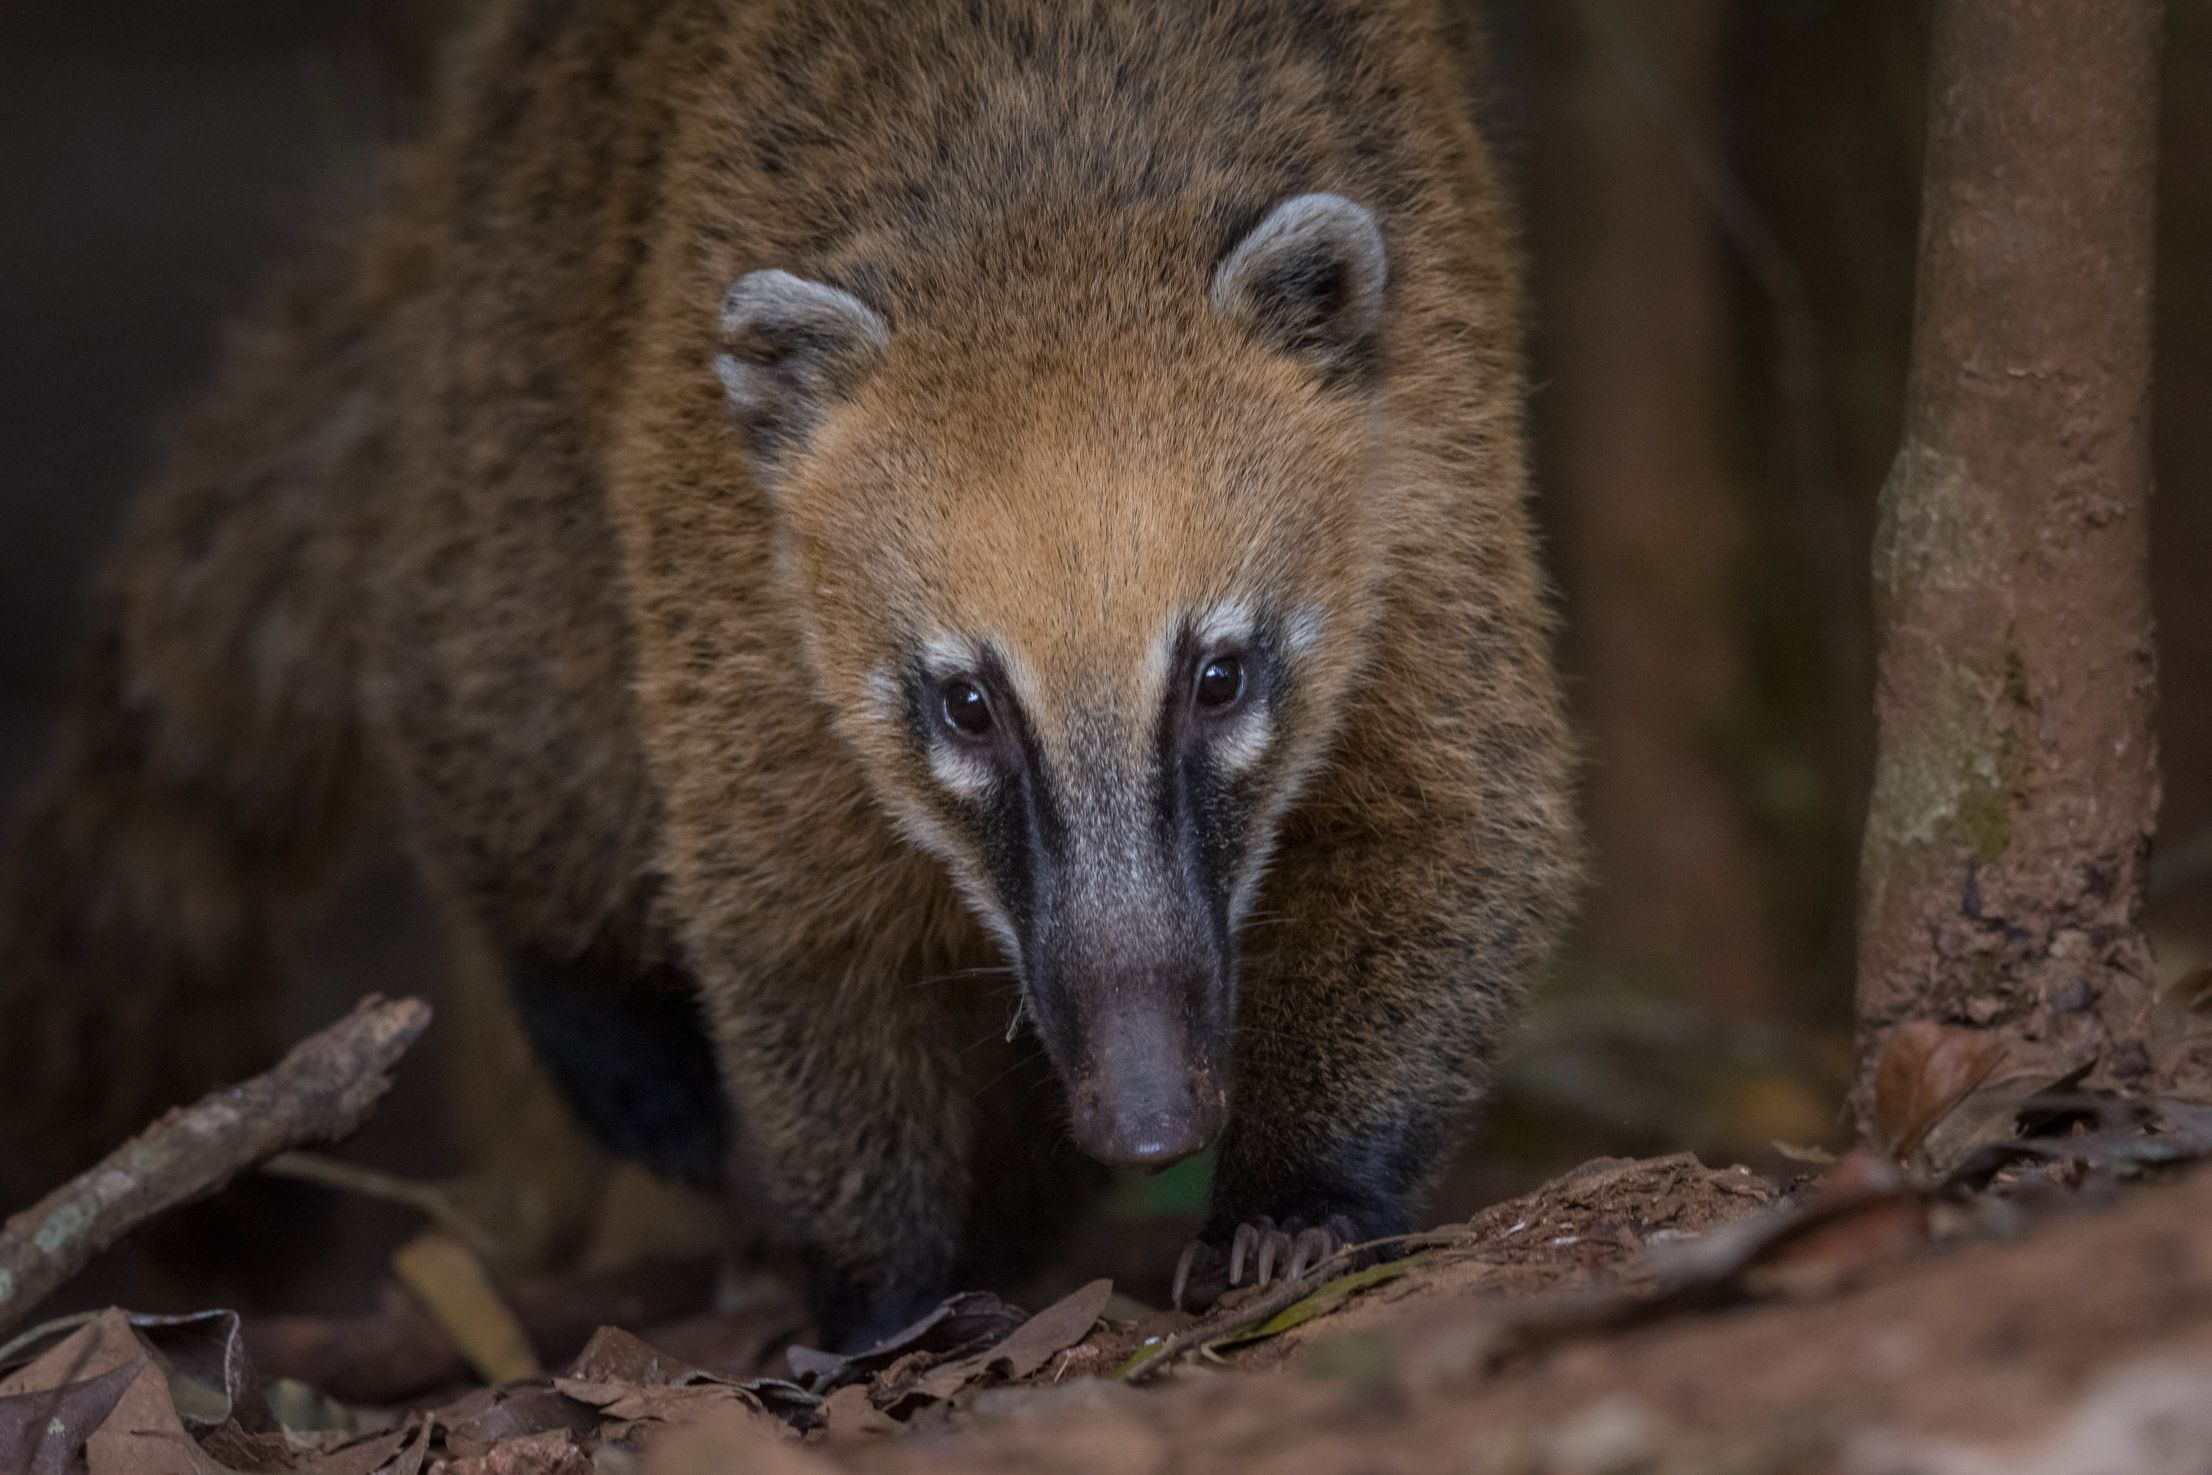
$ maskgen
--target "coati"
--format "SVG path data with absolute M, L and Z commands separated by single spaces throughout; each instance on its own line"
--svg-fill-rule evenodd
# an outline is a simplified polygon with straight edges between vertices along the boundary
M 1570 758 L 1524 495 L 1518 244 L 1467 100 L 1468 50 L 1441 0 L 502 0 L 463 59 L 433 136 L 396 162 L 384 211 L 286 288 L 228 360 L 135 509 L 101 584 L 77 699 L 9 840 L 0 912 L 9 1119 L 117 1125 L 97 1064 L 120 1038 L 217 1003 L 250 1035 L 280 923 L 351 825 L 391 815 L 443 907 L 498 944 L 531 1032 L 586 1120 L 609 1142 L 688 1178 L 761 1194 L 807 1256 L 824 1336 L 861 1344 L 1075 1210 L 1092 1161 L 1159 1166 L 1218 1142 L 1212 1218 L 1185 1271 L 1261 1278 L 1348 1240 L 1405 1231 L 1573 897 Z M 144 1090 L 179 1095 L 235 1061 L 178 1059 Z

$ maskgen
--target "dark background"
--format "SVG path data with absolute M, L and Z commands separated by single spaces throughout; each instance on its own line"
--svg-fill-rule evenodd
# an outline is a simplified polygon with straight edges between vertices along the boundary
M 1485 1124 L 1482 1152 L 1446 1192 L 1446 1213 L 1587 1153 L 1692 1148 L 1772 1162 L 1772 1143 L 1833 1139 L 1847 1050 L 1855 841 L 1872 757 L 1867 551 L 1878 488 L 1895 444 L 1910 313 L 1927 7 L 1853 0 L 1497 0 L 1494 127 L 1525 199 L 1534 266 L 1540 507 L 1567 613 L 1565 656 L 1592 753 L 1587 802 L 1600 864 L 1583 936 L 1549 988 Z M 379 147 L 419 122 L 436 73 L 436 43 L 471 7 L 451 0 L 16 0 L 0 9 L 0 649 L 0 792 L 25 771 L 64 670 L 78 589 L 171 410 L 180 406 L 269 264 L 342 226 L 373 185 Z M 2153 921 L 2167 971 L 2212 954 L 2212 0 L 2174 0 L 2164 102 L 2155 562 L 2167 789 Z M 302 1022 L 329 1018 L 353 993 L 411 988 L 437 965 L 401 868 L 373 856 L 313 954 L 294 1006 Z M 434 1059 L 364 1151 L 401 1167 L 448 1172 L 483 1135 L 437 1126 L 485 1108 Z M 266 1189 L 288 1213 L 317 1213 L 311 1190 Z

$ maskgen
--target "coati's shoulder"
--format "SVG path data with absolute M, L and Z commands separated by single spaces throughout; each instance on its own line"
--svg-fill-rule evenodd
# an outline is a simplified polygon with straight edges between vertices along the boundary
M 1200 226 L 1204 250 L 1218 256 L 1275 202 L 1301 189 L 1344 188 L 1380 213 L 1402 211 L 1454 170 L 1480 168 L 1464 124 L 1465 31 L 1428 0 L 1231 0 L 1203 5 L 1067 4 L 1057 0 L 921 0 L 899 5 L 831 2 L 749 5 L 731 15 L 696 173 L 678 189 L 712 198 L 714 222 L 772 259 L 811 261 L 871 232 L 927 255 L 1048 195 L 1072 209 L 1169 211 Z

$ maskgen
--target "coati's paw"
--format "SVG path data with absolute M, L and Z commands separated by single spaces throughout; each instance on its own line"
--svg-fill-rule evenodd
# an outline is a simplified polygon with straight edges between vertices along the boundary
M 1294 1218 L 1280 1222 L 1261 1214 L 1237 1225 L 1225 1251 L 1204 1239 L 1192 1240 L 1179 1259 L 1171 1290 L 1171 1304 L 1178 1309 L 1195 1309 L 1211 1303 L 1227 1290 L 1245 1285 L 1266 1286 L 1276 1279 L 1295 1280 L 1316 1265 L 1358 1242 L 1357 1230 L 1349 1218 L 1339 1213 L 1316 1225 Z

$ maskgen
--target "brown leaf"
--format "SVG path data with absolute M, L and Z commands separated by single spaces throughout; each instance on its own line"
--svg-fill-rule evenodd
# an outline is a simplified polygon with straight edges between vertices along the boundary
M 792 1441 L 788 1430 L 772 1431 L 726 1408 L 690 1423 L 668 1427 L 647 1443 L 643 1468 L 647 1475 L 696 1475 L 709 1471 L 748 1475 L 834 1475 L 835 1466 Z
M 464 1458 L 482 1454 L 507 1440 L 557 1431 L 582 1435 L 591 1432 L 597 1423 L 588 1410 L 549 1387 L 535 1385 L 491 1391 L 463 1413 L 458 1410 L 440 1412 L 448 1454 Z
M 590 1383 L 633 1383 L 675 1385 L 716 1379 L 714 1375 L 667 1354 L 631 1333 L 615 1327 L 602 1327 L 595 1333 L 564 1376 L 571 1380 Z
M 786 1358 L 798 1378 L 815 1394 L 823 1394 L 844 1383 L 866 1377 L 917 1350 L 954 1356 L 1001 1340 L 1025 1319 L 1022 1312 L 989 1292 L 970 1292 L 953 1295 L 920 1319 L 860 1353 L 844 1356 L 795 1345 L 787 1349 Z
M 594 1463 L 568 1431 L 556 1430 L 510 1439 L 480 1453 L 440 1463 L 440 1475 L 593 1475 Z
M 935 1367 L 913 1380 L 910 1386 L 891 1388 L 889 1398 L 878 1397 L 877 1406 L 889 1411 L 918 1400 L 947 1401 L 972 1383 L 992 1378 L 1017 1381 L 1036 1372 L 1056 1354 L 1082 1340 L 1091 1330 L 1112 1293 L 1112 1281 L 1101 1279 L 1088 1284 L 1029 1319 L 994 1346 L 970 1356 Z
M 302 1438 L 278 1432 L 247 1431 L 232 1422 L 201 1436 L 201 1447 L 217 1466 L 244 1475 L 373 1475 L 386 1468 L 406 1440 L 408 1431 L 399 1427 L 352 1439 L 335 1433 Z
M 144 1364 L 130 1361 L 98 1375 L 58 1387 L 41 1389 L 0 1397 L 0 1470 L 38 1475 L 61 1475 L 77 1460 L 91 1432 L 105 1420 Z
M 1803 1212 L 1821 1221 L 1801 1233 L 1778 1242 L 1748 1267 L 1752 1289 L 1803 1295 L 1826 1293 L 1868 1267 L 1893 1259 L 1925 1242 L 1930 1228 L 1927 1201 L 1910 1190 L 1895 1164 L 1863 1148 L 1846 1155 L 1820 1180 L 1806 1200 Z
M 786 1415 L 813 1408 L 819 1399 L 794 1384 L 780 1379 L 736 1379 L 693 1366 L 618 1328 L 602 1328 L 577 1358 L 568 1375 L 552 1379 L 552 1389 L 563 1398 L 599 1411 L 607 1419 L 617 1421 L 657 1421 L 697 1415 L 733 1402 L 780 1427 Z
M 1082 1340 L 1094 1328 L 1114 1288 L 1110 1280 L 1100 1279 L 1087 1284 L 1029 1319 L 989 1352 L 971 1359 L 1013 1382 L 1032 1375 L 1058 1353 Z
M 526 1332 L 504 1301 L 477 1254 L 457 1239 L 431 1232 L 415 1238 L 392 1255 L 396 1278 L 431 1312 L 472 1367 L 489 1382 L 502 1383 L 537 1377 L 542 1369 Z
M 1989 1075 L 1925 1131 L 1918 1146 L 1918 1164 L 1934 1178 L 1947 1180 L 1961 1165 L 1992 1144 L 2006 1142 L 2018 1136 L 2023 1112 L 2039 1099 L 2072 1088 L 2091 1067 L 2086 1063 L 2069 1072 L 2047 1058 L 2013 1059 L 2017 1051 L 2008 1051 L 2005 1066 Z
M 1877 1066 L 1875 1082 L 1875 1124 L 1882 1148 L 1900 1161 L 1913 1156 L 1928 1133 L 1996 1070 L 2004 1055 L 2004 1042 L 1990 1033 L 1915 1019 L 1898 1026 L 1890 1035 Z
M 750 1422 L 766 1433 L 788 1434 L 793 1432 L 787 1422 L 765 1410 L 759 1400 L 742 1387 L 721 1382 L 680 1386 L 574 1384 L 556 1379 L 556 1386 L 565 1394 L 595 1407 L 603 1418 L 612 1422 L 686 1424 L 710 1417 L 731 1422 Z
M 103 1424 L 86 1440 L 86 1475 L 226 1475 L 217 1464 L 203 1453 L 174 1408 L 166 1375 L 149 1360 L 131 1381 Z
M 824 1434 L 833 1441 L 891 1432 L 898 1427 L 895 1421 L 875 1407 L 865 1386 L 853 1383 L 835 1391 L 822 1404 L 819 1414 Z

